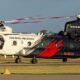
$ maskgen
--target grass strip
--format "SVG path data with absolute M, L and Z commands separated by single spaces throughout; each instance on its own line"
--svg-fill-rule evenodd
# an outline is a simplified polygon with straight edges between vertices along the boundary
M 7 65 L 9 66 L 0 66 L 0 73 L 4 73 L 5 69 L 8 69 L 11 73 L 16 74 L 80 74 L 80 65 L 56 65 L 48 66 L 50 65 L 46 66 L 45 65 L 43 66 L 35 66 L 37 65 L 33 66 L 11 66 Z

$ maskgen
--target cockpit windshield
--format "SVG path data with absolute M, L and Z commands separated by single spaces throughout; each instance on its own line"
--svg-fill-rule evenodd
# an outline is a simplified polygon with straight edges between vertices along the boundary
M 68 34 L 77 34 L 77 36 L 80 36 L 80 20 L 76 20 L 74 21 L 70 21 L 65 24 L 65 28 L 64 32 L 66 32 Z
M 76 32 L 74 33 L 80 33 L 80 27 L 76 26 L 69 26 L 67 30 L 68 33 Z

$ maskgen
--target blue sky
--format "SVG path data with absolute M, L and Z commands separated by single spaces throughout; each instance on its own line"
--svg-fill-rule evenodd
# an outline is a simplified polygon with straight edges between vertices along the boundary
M 10 20 L 23 17 L 31 16 L 35 17 L 35 16 L 39 17 L 43 17 L 58 16 L 68 16 L 75 15 L 80 13 L 80 0 L 0 0 L 0 19 L 3 20 Z M 70 21 L 68 20 L 73 20 L 71 19 L 59 19 L 55 20 L 45 20 L 44 22 L 35 24 L 30 23 L 26 24 L 23 24 L 9 25 L 12 26 L 14 32 L 37 32 L 43 29 L 47 29 L 47 30 L 55 32 L 59 32 L 59 31 L 64 29 L 65 22 Z

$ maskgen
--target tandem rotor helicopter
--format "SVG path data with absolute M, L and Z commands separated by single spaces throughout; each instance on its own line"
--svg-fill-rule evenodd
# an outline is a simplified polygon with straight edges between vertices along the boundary
M 26 34 L 22 33 L 14 33 L 12 32 L 12 28 L 8 26 L 4 25 L 8 23 L 9 25 L 9 23 L 14 24 L 18 23 L 18 22 L 22 20 L 20 19 L 16 20 L 10 21 L 0 21 L 0 55 L 4 55 L 5 59 L 7 55 L 13 56 L 16 55 L 18 56 L 15 61 L 17 63 L 21 62 L 21 58 L 20 60 L 19 55 L 27 55 L 31 53 L 31 52 L 35 50 L 37 44 L 38 45 L 39 44 L 43 37 L 43 33 L 37 33 L 39 34 L 31 33 L 24 33 Z
M 6 24 L 10 24 L 25 23 L 29 23 L 24 21 L 28 19 L 28 18 L 34 20 L 32 23 L 34 23 L 43 22 L 40 20 L 44 20 L 46 18 L 35 18 L 31 17 L 25 18 L 20 18 L 15 20 L 7 21 L 0 21 L 0 55 L 4 55 L 6 59 L 7 54 L 8 55 L 12 56 L 16 55 L 18 57 L 15 60 L 16 63 L 20 63 L 21 61 L 20 55 L 21 56 L 26 57 L 30 57 L 32 58 L 31 63 L 37 63 L 37 59 L 35 58 L 49 58 L 47 59 L 52 58 L 52 59 L 56 58 L 59 58 L 63 60 L 63 62 L 67 62 L 67 58 L 76 58 L 80 57 L 80 15 L 77 15 L 77 18 L 76 20 L 70 21 L 65 24 L 65 26 L 64 31 L 61 31 L 55 35 L 53 34 L 49 35 L 49 33 L 43 34 L 43 32 L 39 32 L 38 34 L 32 33 L 28 34 L 30 33 L 23 34 L 25 33 L 14 33 L 12 32 L 12 28 L 8 26 L 4 25 Z M 71 16 L 67 17 L 63 16 L 61 17 L 50 17 L 49 19 L 67 18 L 71 18 L 76 17 L 76 16 Z

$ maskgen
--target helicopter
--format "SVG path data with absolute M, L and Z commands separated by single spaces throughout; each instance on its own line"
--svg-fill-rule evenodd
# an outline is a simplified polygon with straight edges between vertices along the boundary
M 0 47 L 1 51 L 0 49 L 0 54 L 5 56 L 6 58 L 6 55 L 16 55 L 18 56 L 15 60 L 16 63 L 20 63 L 21 61 L 20 57 L 19 57 L 20 55 L 24 57 L 28 58 L 32 57 L 31 62 L 32 63 L 34 64 L 38 62 L 37 58 L 47 58 L 49 59 L 60 58 L 64 61 L 62 62 L 67 62 L 67 58 L 79 58 L 80 56 L 79 51 L 80 53 L 80 29 L 79 31 L 80 27 L 80 22 L 79 24 L 80 19 L 80 15 L 78 15 L 76 20 L 67 22 L 65 25 L 64 31 L 60 31 L 60 32 L 55 34 L 51 33 L 53 34 L 48 33 L 42 34 L 45 32 L 43 32 L 36 34 L 29 34 L 17 33 L 13 33 L 11 28 L 9 26 L 5 26 L 3 23 L 13 24 L 24 23 L 30 23 L 25 21 L 25 20 L 30 19 L 35 20 L 31 23 L 35 23 L 44 22 L 41 20 L 45 20 L 47 18 L 35 18 L 31 17 L 25 18 L 20 18 L 15 20 L 7 21 L 1 21 L 1 23 L 0 30 L 1 28 L 0 35 L 0 45 L 1 45 Z M 51 17 L 47 19 L 51 19 L 68 18 L 72 18 L 77 16 L 71 16 L 65 17 L 67 16 L 63 16 L 59 17 Z
M 64 31 L 60 31 L 55 35 L 53 34 L 48 36 L 48 35 L 44 37 L 41 43 L 42 44 L 44 45 L 40 47 L 38 47 L 34 52 L 33 50 L 32 54 L 27 55 L 26 57 L 34 57 L 31 61 L 31 63 L 35 64 L 36 63 L 39 61 L 35 58 L 44 58 L 45 60 L 45 58 L 49 59 L 53 58 L 51 59 L 62 59 L 63 62 L 67 62 L 67 58 L 80 58 L 80 15 L 77 15 L 76 18 L 78 19 L 70 21 L 69 21 L 65 23 Z M 63 18 L 61 17 L 52 17 L 53 19 L 58 18 Z M 70 16 L 73 17 L 75 16 Z M 68 18 L 70 17 L 65 17 Z M 45 43 L 46 40 L 46 45 Z
M 13 33 L 12 28 L 10 26 L 6 26 L 5 23 L 12 23 L 10 24 L 18 23 L 19 20 L 15 20 L 11 21 L 0 21 L 0 55 L 4 55 L 5 59 L 7 57 L 5 56 L 10 56 L 14 57 L 15 54 L 17 57 L 15 60 L 16 64 L 17 63 L 21 62 L 21 60 L 19 56 L 20 55 L 28 55 L 33 51 L 34 51 L 37 46 L 41 41 L 43 37 L 43 33 L 40 33 L 40 32 L 36 34 L 37 33 Z

